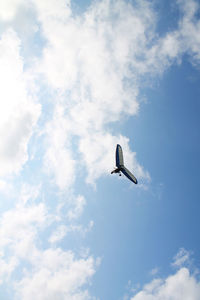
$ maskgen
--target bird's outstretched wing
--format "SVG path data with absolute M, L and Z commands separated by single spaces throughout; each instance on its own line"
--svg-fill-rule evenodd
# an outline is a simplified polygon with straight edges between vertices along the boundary
M 137 180 L 133 174 L 124 166 L 121 167 L 121 172 L 129 179 L 136 184 L 137 184 Z

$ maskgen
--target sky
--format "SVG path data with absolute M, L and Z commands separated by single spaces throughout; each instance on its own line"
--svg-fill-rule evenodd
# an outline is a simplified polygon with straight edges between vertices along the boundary
M 82 0 L 2 0 L 0 4 L 0 203 L 0 299 L 5 300 L 200 300 L 200 257 L 199 220 L 200 136 L 200 2 L 196 0 L 151 0 Z M 109 173 L 115 168 L 115 151 L 117 143 L 123 147 L 125 165 L 138 178 L 138 186 L 124 177 Z

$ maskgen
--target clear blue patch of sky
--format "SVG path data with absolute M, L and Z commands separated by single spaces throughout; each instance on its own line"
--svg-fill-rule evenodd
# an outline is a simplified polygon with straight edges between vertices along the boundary
M 86 0 L 82 1 L 78 0 L 72 0 L 71 2 L 71 6 L 73 13 L 78 14 L 78 15 L 84 13 L 90 6 L 94 1 L 90 0 Z
M 159 260 L 159 256 L 172 257 L 179 247 L 184 247 L 187 249 L 193 249 L 196 254 L 200 251 L 198 235 L 199 219 L 198 213 L 200 208 L 199 198 L 200 158 L 199 160 L 200 144 L 200 134 L 199 130 L 200 126 L 200 121 L 199 117 L 200 109 L 200 100 L 199 75 L 198 71 L 194 69 L 188 61 L 184 60 L 182 65 L 172 67 L 170 71 L 165 75 L 157 89 L 146 91 L 148 102 L 142 105 L 141 110 L 138 117 L 132 118 L 126 123 L 124 134 L 128 136 L 134 144 L 132 150 L 136 151 L 139 162 L 143 164 L 150 172 L 152 180 L 150 190 L 154 190 L 155 186 L 160 184 L 163 186 L 161 196 L 157 201 L 153 201 L 149 196 L 148 229 L 148 233 L 146 236 L 146 245 L 148 245 L 148 259 L 153 260 L 159 265 L 163 260 Z
M 136 190 L 133 190 L 130 196 L 129 183 L 122 179 L 118 179 L 117 175 L 110 178 L 99 180 L 98 187 L 98 192 L 95 196 L 95 200 L 91 203 L 89 208 L 91 216 L 95 221 L 93 230 L 90 235 L 91 237 L 90 244 L 91 252 L 98 256 L 102 257 L 102 262 L 100 268 L 95 276 L 95 280 L 92 289 L 101 299 L 117 299 L 119 295 L 123 293 L 125 286 L 130 278 L 130 274 L 133 272 L 133 268 L 137 268 L 140 259 L 138 259 L 141 245 L 139 242 L 140 237 L 135 245 L 137 234 L 142 234 L 144 223 L 140 223 L 139 218 L 146 212 L 142 211 L 144 207 L 137 204 L 136 200 L 137 194 Z M 111 288 L 113 285 L 114 289 Z
M 153 3 L 153 7 L 154 7 L 157 13 L 158 17 L 157 30 L 160 36 L 167 34 L 165 33 L 177 29 L 178 23 L 178 22 L 180 19 L 181 15 L 179 7 L 176 1 L 170 0 L 158 1 L 160 0 L 155 0 Z

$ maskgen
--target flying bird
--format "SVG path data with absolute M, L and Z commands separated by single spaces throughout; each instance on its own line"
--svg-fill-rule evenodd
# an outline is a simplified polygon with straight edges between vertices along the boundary
M 123 155 L 122 148 L 119 144 L 117 144 L 116 149 L 116 169 L 114 169 L 111 173 L 111 174 L 115 173 L 119 173 L 119 176 L 121 176 L 121 172 L 130 180 L 136 184 L 138 183 L 136 178 L 135 177 L 124 165 Z

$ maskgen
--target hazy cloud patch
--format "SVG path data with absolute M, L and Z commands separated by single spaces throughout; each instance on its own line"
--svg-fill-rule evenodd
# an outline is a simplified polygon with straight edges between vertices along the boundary
M 190 261 L 191 252 L 190 252 L 183 248 L 180 248 L 178 252 L 174 257 L 174 261 L 173 261 L 172 265 L 176 267 L 181 267 L 187 265 Z

